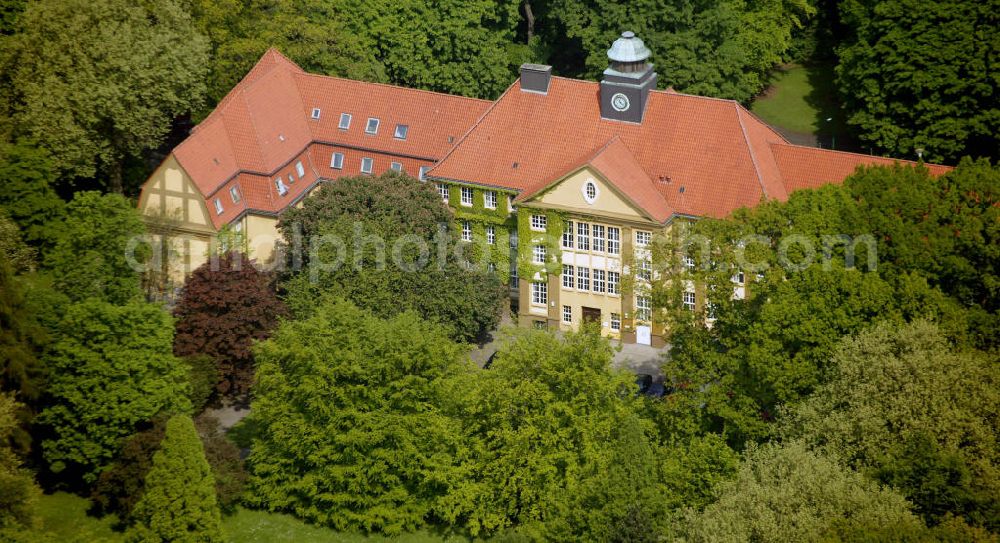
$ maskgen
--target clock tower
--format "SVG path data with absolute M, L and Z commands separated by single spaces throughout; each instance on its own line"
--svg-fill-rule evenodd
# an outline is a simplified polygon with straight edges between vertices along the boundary
M 626 30 L 607 52 L 611 65 L 603 72 L 604 76 L 600 86 L 601 114 L 602 118 L 612 120 L 636 123 L 642 122 L 649 91 L 656 86 L 657 75 L 653 70 L 653 65 L 646 60 L 652 55 L 641 39 L 637 38 L 633 32 Z

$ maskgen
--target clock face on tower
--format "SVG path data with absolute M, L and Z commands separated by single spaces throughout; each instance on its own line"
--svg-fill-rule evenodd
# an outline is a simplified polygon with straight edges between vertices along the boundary
M 611 98 L 611 104 L 613 109 L 618 112 L 623 112 L 629 109 L 630 105 L 630 101 L 626 95 L 621 93 L 615 93 Z

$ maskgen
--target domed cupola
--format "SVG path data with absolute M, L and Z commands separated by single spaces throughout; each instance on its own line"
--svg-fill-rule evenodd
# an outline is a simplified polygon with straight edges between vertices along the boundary
M 649 91 L 656 86 L 657 75 L 653 70 L 653 65 L 647 61 L 652 53 L 632 31 L 626 31 L 615 41 L 607 52 L 611 64 L 604 72 L 604 78 L 601 82 L 601 116 L 606 119 L 638 123 L 642 122 Z

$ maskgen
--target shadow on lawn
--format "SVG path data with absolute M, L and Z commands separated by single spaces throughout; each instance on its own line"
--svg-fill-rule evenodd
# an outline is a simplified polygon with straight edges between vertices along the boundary
M 847 115 L 841 106 L 835 80 L 834 64 L 828 62 L 811 62 L 802 65 L 806 69 L 807 79 L 811 90 L 803 99 L 817 111 L 815 122 L 817 129 L 815 135 L 817 144 L 820 148 L 856 152 L 865 152 L 851 134 L 847 121 Z

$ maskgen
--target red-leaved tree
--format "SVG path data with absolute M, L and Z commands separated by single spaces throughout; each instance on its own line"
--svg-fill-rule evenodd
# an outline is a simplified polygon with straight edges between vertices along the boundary
M 254 378 L 254 362 L 251 348 L 254 341 L 266 339 L 286 312 L 285 306 L 275 294 L 273 277 L 257 270 L 248 257 L 240 253 L 230 252 L 215 259 L 211 259 L 193 272 L 185 284 L 174 312 L 176 327 L 174 350 L 177 356 L 185 357 L 203 354 L 213 358 L 218 369 L 218 383 L 216 389 L 219 394 L 242 396 L 248 392 Z

